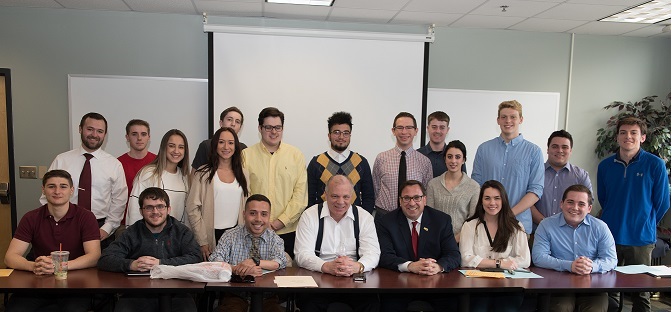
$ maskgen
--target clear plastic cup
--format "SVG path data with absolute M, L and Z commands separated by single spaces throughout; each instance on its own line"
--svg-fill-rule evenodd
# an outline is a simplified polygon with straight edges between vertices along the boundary
M 52 260 L 54 267 L 54 273 L 55 279 L 59 280 L 63 280 L 67 279 L 69 254 L 69 251 L 53 251 L 51 254 Z

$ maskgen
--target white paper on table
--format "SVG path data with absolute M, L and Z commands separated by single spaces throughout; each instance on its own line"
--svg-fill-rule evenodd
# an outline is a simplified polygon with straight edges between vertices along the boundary
M 629 265 L 627 266 L 618 266 L 614 269 L 620 273 L 629 274 L 637 274 L 648 273 L 660 276 L 670 275 L 672 273 L 672 269 L 668 267 L 663 265 L 659 266 L 635 265 Z
M 299 288 L 312 287 L 316 288 L 318 286 L 312 276 L 276 276 L 274 280 L 278 287 L 284 287 Z

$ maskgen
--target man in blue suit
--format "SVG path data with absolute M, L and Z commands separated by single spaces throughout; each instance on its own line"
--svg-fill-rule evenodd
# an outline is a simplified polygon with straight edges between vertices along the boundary
M 382 217 L 376 225 L 381 251 L 379 267 L 402 272 L 409 272 L 421 275 L 433 275 L 444 272 L 448 272 L 460 266 L 461 257 L 452 229 L 451 216 L 430 207 L 426 206 L 426 189 L 419 181 L 409 180 L 402 185 L 399 201 L 401 208 Z M 402 296 L 396 294 L 385 299 L 381 298 L 381 311 L 406 311 L 408 303 L 414 300 L 427 301 L 437 311 L 446 311 L 455 310 L 457 301 L 450 297 L 428 294 Z

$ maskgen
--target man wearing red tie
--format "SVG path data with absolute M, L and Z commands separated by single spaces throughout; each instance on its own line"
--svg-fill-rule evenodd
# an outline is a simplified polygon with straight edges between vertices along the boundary
M 399 199 L 401 209 L 392 212 L 382 217 L 376 225 L 381 252 L 379 267 L 401 272 L 409 272 L 421 275 L 433 275 L 444 272 L 448 272 L 460 266 L 460 253 L 452 229 L 452 222 L 450 216 L 440 211 L 426 206 L 426 190 L 421 182 L 414 180 L 408 180 L 402 186 Z M 387 298 L 381 297 L 381 311 L 406 311 L 408 303 L 415 300 L 427 301 L 437 311 L 446 311 L 457 310 L 455 298 L 431 294 L 427 295 L 414 295 L 404 296 L 397 293 Z
M 124 171 L 121 163 L 115 157 L 100 149 L 104 141 L 107 131 L 107 121 L 101 114 L 91 112 L 83 116 L 80 122 L 79 131 L 81 138 L 81 146 L 58 155 L 51 164 L 49 170 L 60 169 L 68 171 L 71 175 L 74 183 L 74 194 L 71 198 L 71 202 L 82 208 L 89 210 L 96 216 L 100 229 L 101 245 L 103 249 L 109 245 L 113 239 L 107 239 L 118 228 L 123 217 L 128 194 Z M 44 194 L 40 199 L 42 204 L 47 203 Z

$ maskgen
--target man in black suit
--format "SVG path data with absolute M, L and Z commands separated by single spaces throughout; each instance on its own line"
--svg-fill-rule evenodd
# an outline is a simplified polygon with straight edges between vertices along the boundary
M 402 272 L 409 272 L 421 275 L 433 275 L 443 272 L 447 272 L 460 266 L 461 257 L 452 229 L 452 224 L 450 216 L 433 208 L 426 206 L 426 190 L 420 182 L 413 180 L 408 180 L 402 186 L 401 195 L 399 199 L 401 208 L 382 217 L 376 225 L 381 251 L 379 267 Z M 427 301 L 437 311 L 448 311 L 457 309 L 456 300 L 452 297 L 421 294 L 417 295 L 402 296 L 396 294 L 387 298 L 381 298 L 381 311 L 406 311 L 408 303 L 414 300 Z

